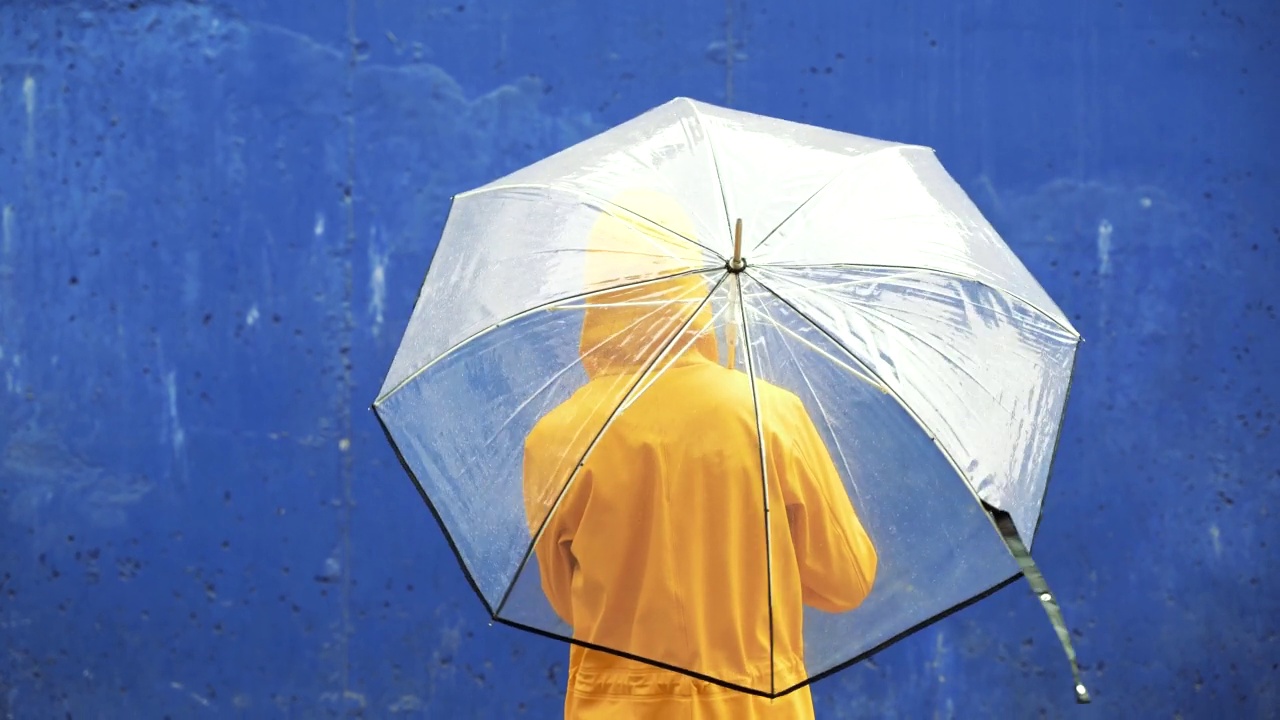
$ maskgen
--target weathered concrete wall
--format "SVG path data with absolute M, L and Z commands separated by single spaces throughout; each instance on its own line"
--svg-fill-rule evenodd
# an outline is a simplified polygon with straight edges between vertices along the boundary
M 793 3 L 780 0 L 621 3 L 503 0 L 189 3 L 104 1 L 4 3 L 0 15 L 0 717 L 313 717 L 359 710 L 367 717 L 555 717 L 563 694 L 565 647 L 488 623 L 438 532 L 366 409 L 390 360 L 448 208 L 447 198 L 678 95 L 932 147 L 1087 336 L 1036 553 L 1063 599 L 1097 701 L 1077 712 L 1052 631 L 1021 583 L 814 687 L 821 717 L 1269 717 L 1278 706 L 1280 453 L 1280 320 L 1280 179 L 1274 125 L 1280 114 L 1280 5 L 1266 1 Z

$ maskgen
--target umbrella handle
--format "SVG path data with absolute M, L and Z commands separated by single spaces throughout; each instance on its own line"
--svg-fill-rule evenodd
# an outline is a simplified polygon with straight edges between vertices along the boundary
M 1089 704 L 1091 700 L 1088 690 L 1083 683 L 1069 631 L 1064 620 L 1056 598 L 1050 590 L 1040 570 L 1034 561 L 1016 529 L 1009 514 L 984 503 L 1002 537 L 1019 566 L 1021 573 L 1027 580 L 1049 618 L 1070 665 L 1075 684 L 1074 688 L 1077 704 Z

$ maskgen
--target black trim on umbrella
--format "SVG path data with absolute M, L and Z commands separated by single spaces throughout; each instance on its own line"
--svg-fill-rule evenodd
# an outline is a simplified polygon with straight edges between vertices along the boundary
M 423 501 L 427 506 L 440 528 L 463 573 L 472 589 L 480 599 L 489 615 L 494 618 L 495 613 L 477 584 L 439 512 L 401 452 L 385 423 L 380 416 L 376 406 L 372 406 L 371 409 L 402 467 L 408 475 Z
M 773 699 L 781 696 L 722 680 L 694 671 L 604 646 L 569 637 L 501 617 L 494 617 L 495 621 L 504 625 L 570 644 L 606 653 L 687 676 L 729 689 L 761 697 Z
M 968 607 L 989 597 L 1008 586 L 1018 579 L 1022 573 L 1015 573 L 1014 575 L 998 583 L 987 590 L 955 605 L 948 609 L 896 635 L 851 659 L 811 677 L 783 691 L 777 695 L 779 697 L 814 683 L 869 658 L 896 643 Z
M 767 693 L 690 670 L 611 648 L 554 633 L 499 616 L 480 589 L 435 505 L 423 488 L 415 473 L 407 462 L 375 406 L 370 407 L 400 464 L 439 526 L 444 537 L 472 591 L 480 600 L 490 618 L 495 622 L 555 640 L 608 653 L 696 678 L 719 686 L 757 696 L 773 699 L 782 697 L 850 667 L 882 651 L 892 645 L 996 593 L 1023 575 L 1019 572 L 984 591 L 890 638 L 876 646 L 850 659 L 779 692 Z M 523 569 L 523 563 L 512 583 L 512 588 Z
M 607 653 L 695 678 L 729 689 L 769 699 L 777 699 L 815 683 L 865 660 L 907 637 L 991 596 L 1016 581 L 1022 573 L 1016 573 L 987 590 L 923 621 L 849 660 L 806 679 L 779 692 L 768 693 L 733 683 L 677 666 L 562 635 L 501 617 L 493 617 L 495 621 L 504 625 L 570 644 Z

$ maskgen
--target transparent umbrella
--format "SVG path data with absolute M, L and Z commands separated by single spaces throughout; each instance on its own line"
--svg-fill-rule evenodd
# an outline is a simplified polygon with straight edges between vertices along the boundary
M 850 664 L 1025 574 L 1049 615 L 1070 658 L 1078 701 L 1088 701 L 1056 603 L 1030 557 L 1081 336 L 927 148 L 881 141 L 677 99 L 513 174 L 457 196 L 406 331 L 374 408 L 390 441 L 440 525 L 475 591 L 494 620 L 757 695 L 778 697 Z

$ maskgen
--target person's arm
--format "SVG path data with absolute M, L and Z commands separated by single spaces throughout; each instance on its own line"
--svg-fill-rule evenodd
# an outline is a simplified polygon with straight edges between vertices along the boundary
M 797 401 L 800 411 L 788 438 L 791 446 L 785 462 L 787 477 L 783 477 L 783 486 L 789 489 L 786 508 L 794 547 L 800 570 L 805 604 L 827 612 L 844 612 L 859 606 L 870 592 L 876 575 L 878 556 L 870 538 L 861 523 L 823 441 L 802 405 Z
M 539 566 L 542 589 L 556 614 L 566 623 L 572 626 L 572 609 L 571 594 L 573 573 L 576 567 L 576 562 L 572 553 L 573 525 L 564 522 L 566 508 L 562 507 L 548 521 L 535 547 L 535 553 Z M 559 487 L 553 480 L 555 463 L 545 462 L 539 455 L 546 450 L 539 450 L 531 435 L 525 446 L 523 469 L 526 517 L 532 536 L 537 533 L 555 502 Z

